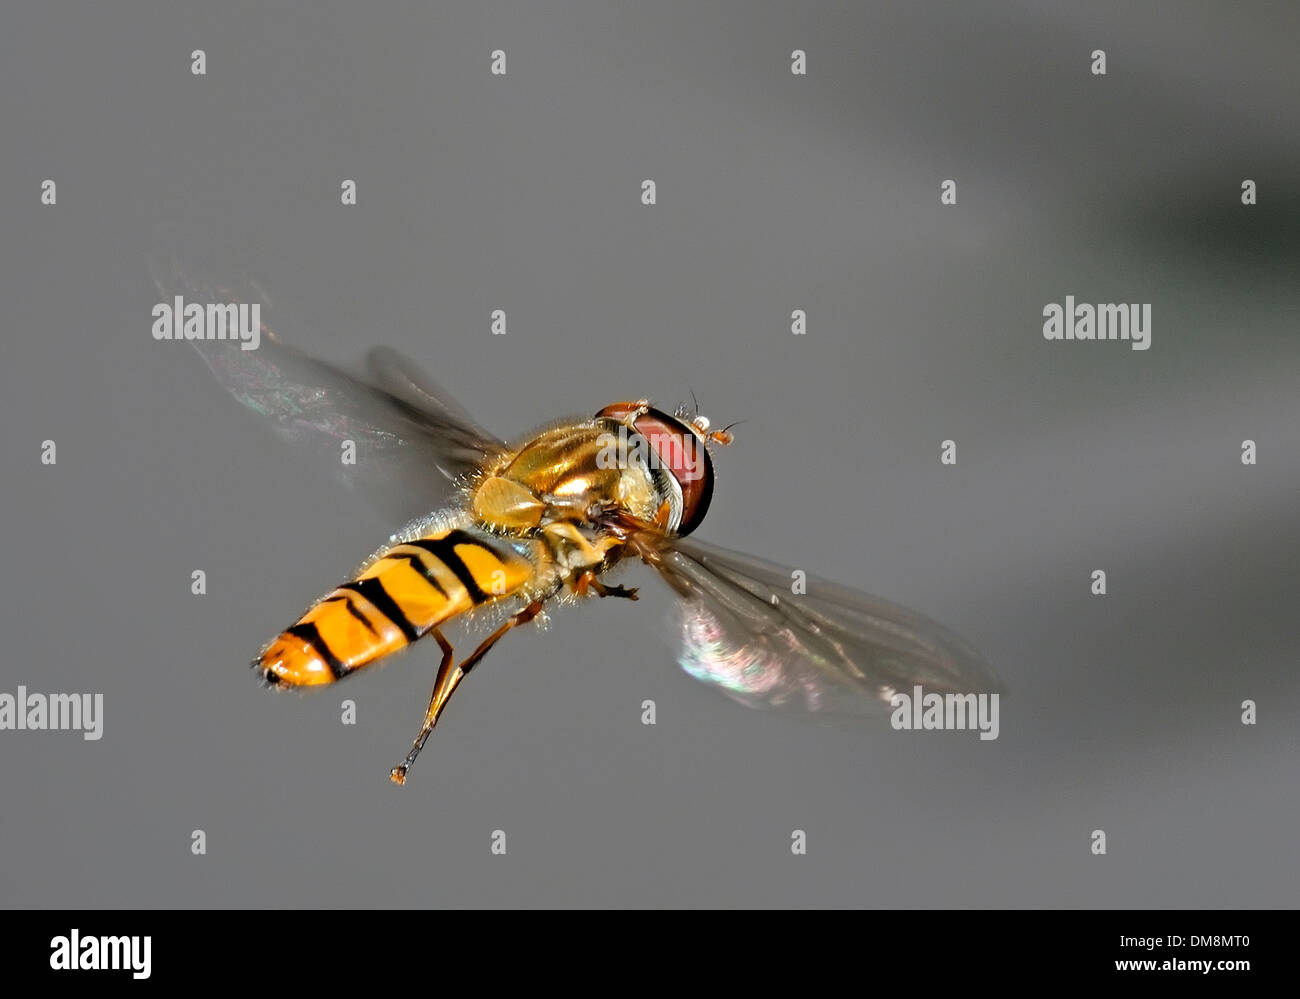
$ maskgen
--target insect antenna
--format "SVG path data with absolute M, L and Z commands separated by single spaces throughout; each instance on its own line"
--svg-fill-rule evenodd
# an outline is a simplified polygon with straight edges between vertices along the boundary
M 708 441 L 725 446 L 731 444 L 735 438 L 730 432 L 732 428 L 745 422 L 743 419 L 732 423 L 722 429 L 710 432 L 708 436 Z

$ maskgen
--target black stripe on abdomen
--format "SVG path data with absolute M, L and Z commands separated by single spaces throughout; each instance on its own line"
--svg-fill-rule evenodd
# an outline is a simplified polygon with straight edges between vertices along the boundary
M 418 539 L 404 543 L 429 552 L 441 560 L 446 567 L 454 573 L 459 581 L 464 585 L 473 604 L 478 605 L 491 599 L 491 595 L 483 591 L 469 569 L 455 551 L 455 546 L 461 544 L 470 544 L 481 548 L 499 558 L 492 549 L 483 544 L 481 540 L 461 530 L 453 530 L 443 537 L 436 539 Z
M 351 672 L 350 668 L 340 660 L 336 656 L 328 644 L 320 634 L 315 624 L 308 622 L 300 622 L 287 629 L 287 633 L 308 643 L 317 653 L 336 679 L 341 678 Z
M 401 560 L 405 561 L 446 600 L 451 600 L 432 570 L 424 560 L 417 555 L 409 552 L 393 551 L 384 552 L 383 558 L 389 560 Z
M 323 599 L 320 603 L 342 602 L 352 617 L 364 625 L 376 638 L 381 637 L 370 621 L 354 603 L 352 598 L 346 594 Z
M 414 643 L 421 635 L 387 591 L 377 576 L 341 584 L 338 589 L 356 592 L 367 600 L 385 617 L 399 629 L 408 643 Z

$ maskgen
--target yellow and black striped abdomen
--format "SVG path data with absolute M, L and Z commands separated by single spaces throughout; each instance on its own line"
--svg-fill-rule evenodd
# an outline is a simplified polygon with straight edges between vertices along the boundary
M 477 606 L 515 593 L 533 577 L 534 565 L 505 542 L 489 536 L 455 529 L 401 543 L 382 552 L 352 581 L 339 586 L 316 602 L 296 623 L 276 638 L 255 662 L 269 681 L 301 686 L 327 684 L 412 643 L 434 627 Z

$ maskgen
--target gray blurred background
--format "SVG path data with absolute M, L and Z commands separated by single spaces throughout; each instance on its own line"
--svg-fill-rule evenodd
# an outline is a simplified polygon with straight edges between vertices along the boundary
M 0 23 L 4 511 L 1 688 L 104 693 L 105 736 L 0 731 L 0 903 L 9 906 L 1279 906 L 1296 904 L 1300 412 L 1297 274 L 1300 269 L 1300 7 L 1241 3 L 691 4 L 39 4 L 7 4 Z M 285 339 L 339 363 L 386 342 L 414 356 L 502 436 L 623 398 L 698 399 L 714 421 L 746 420 L 718 460 L 718 490 L 701 538 L 804 568 L 924 610 L 976 643 L 1008 684 L 998 740 L 808 722 L 745 711 L 675 668 L 666 592 L 645 570 L 626 573 L 642 602 L 597 602 L 556 615 L 549 632 L 511 634 L 461 689 L 404 790 L 386 781 L 419 726 L 437 659 L 426 647 L 314 697 L 264 692 L 244 665 L 260 646 L 381 542 L 394 526 L 335 484 L 329 469 L 281 444 L 217 386 L 189 347 L 152 340 L 147 262 L 161 230 L 178 230 L 195 254 L 268 289 Z M 1041 308 L 1070 294 L 1080 301 L 1152 303 L 1153 347 L 1043 341 Z M 358 181 L 358 206 L 338 204 L 342 179 Z M 508 311 L 508 336 L 488 334 L 492 309 Z M 808 51 L 808 76 L 790 75 L 791 49 Z M 808 336 L 788 332 L 793 308 L 808 310 Z M 341 699 L 357 700 L 358 725 L 340 725 Z M 1240 464 L 1242 439 L 1258 441 L 1259 465 Z M 58 205 L 39 205 L 43 179 L 58 181 Z M 957 440 L 958 465 L 939 464 L 942 439 Z M 940 206 L 939 184 L 957 180 L 958 205 Z M 40 465 L 41 440 L 57 440 L 58 465 Z M 1109 595 L 1089 595 L 1095 568 L 1108 571 Z M 1258 183 L 1259 205 L 1240 205 L 1242 179 Z M 807 830 L 808 855 L 791 856 L 791 830 Z M 644 178 L 658 182 L 658 205 L 639 204 Z M 1107 831 L 1109 855 L 1090 854 L 1092 830 Z M 496 48 L 508 52 L 508 76 L 488 73 Z M 1259 725 L 1240 724 L 1245 698 L 1259 703 Z M 493 829 L 508 833 L 506 857 L 488 852 Z M 194 568 L 208 572 L 207 596 L 189 593 Z M 644 698 L 657 701 L 658 725 L 639 723 Z M 189 73 L 194 48 L 207 51 L 207 76 Z M 207 832 L 207 855 L 190 854 L 191 830 Z M 1107 51 L 1107 76 L 1088 71 L 1095 48 Z

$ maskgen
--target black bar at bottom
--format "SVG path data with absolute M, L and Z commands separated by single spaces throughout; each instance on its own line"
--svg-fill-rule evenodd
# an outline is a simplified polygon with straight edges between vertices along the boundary
M 1292 914 L 1285 911 L 880 911 L 876 910 L 430 911 L 307 910 L 123 911 L 4 911 L 0 948 L 7 981 L 41 978 L 94 988 L 114 978 L 125 983 L 219 983 L 336 987 L 410 979 L 430 984 L 475 980 L 495 993 L 512 980 L 561 991 L 693 986 L 715 979 L 735 988 L 754 976 L 764 979 L 778 970 L 806 988 L 837 978 L 867 989 L 1031 983 L 1188 983 L 1201 981 L 1228 988 L 1281 980 Z

